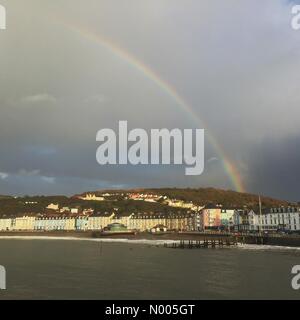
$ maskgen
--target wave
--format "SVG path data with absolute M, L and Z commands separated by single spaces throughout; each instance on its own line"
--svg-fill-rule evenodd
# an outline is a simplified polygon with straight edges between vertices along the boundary
M 162 246 L 165 244 L 171 244 L 175 243 L 179 244 L 181 240 L 169 240 L 163 239 L 165 240 L 145 239 L 132 239 L 110 238 L 90 238 L 68 237 L 44 236 L 0 236 L 0 240 L 41 240 L 46 241 L 44 240 L 63 241 L 82 241 L 110 243 L 119 243 L 136 244 L 158 246 Z M 269 245 L 242 244 L 238 244 L 237 246 L 231 248 L 231 249 L 252 250 L 268 251 L 272 250 L 277 251 L 287 250 L 300 251 L 300 247 L 279 246 Z
M 0 236 L 0 241 L 1 239 L 8 240 L 52 240 L 73 241 L 80 241 L 99 242 L 120 243 L 141 244 L 148 245 L 152 245 L 156 246 L 159 245 L 163 246 L 165 244 L 179 243 L 181 241 L 175 240 L 162 240 L 140 239 L 123 239 L 117 238 L 119 239 L 113 238 L 86 238 L 72 237 L 38 236 Z
M 245 244 L 238 244 L 237 247 L 238 249 L 251 250 L 268 250 L 266 251 L 273 250 L 277 250 L 275 251 L 282 250 L 294 250 L 300 251 L 300 247 L 281 246 L 269 245 L 263 245 Z

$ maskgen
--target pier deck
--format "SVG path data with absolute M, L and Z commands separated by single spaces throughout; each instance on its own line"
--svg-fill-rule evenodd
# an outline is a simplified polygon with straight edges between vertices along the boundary
M 164 244 L 164 247 L 169 248 L 190 249 L 211 248 L 215 248 L 230 247 L 235 246 L 238 244 L 236 239 L 227 237 L 225 238 L 213 239 L 193 240 L 180 240 L 179 242 L 167 243 Z

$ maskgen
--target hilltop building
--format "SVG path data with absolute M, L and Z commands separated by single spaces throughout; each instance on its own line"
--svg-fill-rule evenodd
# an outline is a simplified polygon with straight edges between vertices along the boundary
M 46 208 L 47 209 L 57 211 L 59 210 L 59 204 L 54 204 L 53 203 L 49 204 Z
M 100 196 L 96 196 L 96 194 L 89 193 L 85 194 L 84 196 L 82 196 L 78 198 L 86 201 L 104 201 L 105 199 L 104 197 Z

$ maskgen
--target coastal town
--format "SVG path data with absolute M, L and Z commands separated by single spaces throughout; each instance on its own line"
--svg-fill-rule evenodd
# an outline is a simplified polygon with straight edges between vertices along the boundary
M 74 196 L 74 200 L 79 200 L 87 205 L 65 206 L 55 203 L 48 203 L 41 212 L 28 212 L 12 215 L 8 212 L 2 212 L 0 218 L 0 229 L 1 233 L 27 231 L 31 232 L 70 231 L 97 231 L 109 234 L 128 233 L 143 233 L 186 232 L 253 233 L 261 232 L 265 233 L 296 234 L 300 233 L 300 207 L 294 206 L 285 206 L 265 208 L 258 210 L 243 208 L 228 208 L 220 204 L 201 205 L 177 199 L 171 199 L 167 196 L 152 193 L 134 192 L 127 192 L 115 194 L 106 192 L 98 194 L 90 193 Z M 151 211 L 127 212 L 116 207 L 109 211 L 99 211 L 91 204 L 106 202 L 115 202 L 114 196 L 127 201 L 134 201 L 148 203 L 160 203 L 169 208 L 167 212 Z M 38 201 L 26 201 L 24 205 L 35 205 Z

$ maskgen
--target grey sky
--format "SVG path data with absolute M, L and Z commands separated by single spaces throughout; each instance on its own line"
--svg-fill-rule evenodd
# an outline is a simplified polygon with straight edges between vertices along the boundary
M 298 183 L 300 154 L 297 150 L 299 135 L 300 31 L 295 31 L 290 27 L 292 2 L 280 0 L 229 0 L 225 1 L 209 0 L 106 0 L 52 0 L 0 0 L 7 10 L 7 31 L 0 31 L 0 144 L 1 148 L 0 167 L 0 193 L 27 194 L 45 193 L 49 194 L 64 193 L 70 194 L 92 189 L 110 187 L 159 186 L 212 186 L 233 189 L 233 184 L 223 168 L 221 156 L 206 139 L 206 165 L 204 174 L 198 177 L 185 177 L 183 167 L 133 167 L 129 166 L 101 167 L 96 163 L 96 132 L 103 127 L 116 128 L 118 120 L 128 120 L 131 128 L 193 128 L 197 126 L 192 116 L 180 108 L 166 92 L 144 74 L 99 44 L 66 27 L 68 23 L 106 37 L 113 43 L 138 58 L 174 87 L 189 103 L 198 117 L 202 119 L 206 133 L 213 136 L 223 148 L 239 172 L 248 191 L 294 200 L 300 200 Z

